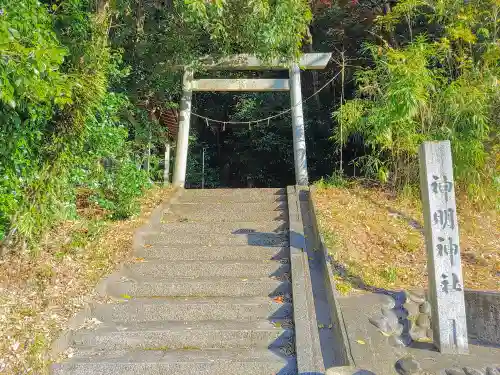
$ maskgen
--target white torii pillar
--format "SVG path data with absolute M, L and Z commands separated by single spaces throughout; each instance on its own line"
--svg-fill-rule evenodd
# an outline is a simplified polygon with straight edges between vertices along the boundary
M 295 168 L 295 176 L 297 185 L 307 186 L 309 184 L 308 179 L 307 162 L 306 147 L 302 101 L 300 69 L 295 63 L 290 69 L 289 77 L 290 83 L 292 119 L 293 139 L 294 162 Z
M 192 95 L 192 91 L 291 91 L 291 103 L 295 173 L 297 185 L 308 185 L 307 159 L 302 101 L 300 71 L 299 64 L 289 65 L 282 61 L 274 61 L 270 63 L 264 63 L 256 57 L 251 55 L 237 55 L 214 62 L 209 59 L 201 60 L 207 70 L 289 70 L 289 79 L 207 79 L 193 80 L 193 73 L 191 69 L 186 69 L 183 80 L 183 93 L 181 101 L 181 106 L 173 183 L 174 187 L 184 187 L 186 178 L 187 159 Z M 306 69 L 324 69 L 331 58 L 331 53 L 309 53 L 303 55 L 300 60 L 300 66 Z
M 193 71 L 190 69 L 186 69 L 183 78 L 183 92 L 181 100 L 179 122 L 178 136 L 176 148 L 175 163 L 173 181 L 173 186 L 182 188 L 185 186 L 189 140 L 189 133 L 191 112 Z

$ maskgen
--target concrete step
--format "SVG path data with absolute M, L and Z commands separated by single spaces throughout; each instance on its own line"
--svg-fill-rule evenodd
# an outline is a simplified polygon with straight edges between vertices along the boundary
M 181 222 L 165 224 L 161 224 L 155 227 L 155 230 L 160 233 L 194 233 L 207 234 L 216 233 L 222 235 L 242 235 L 252 233 L 288 233 L 288 220 L 282 220 L 280 221 L 243 222 L 226 222 L 218 223 L 217 226 L 212 225 L 208 225 L 205 223 L 197 223 Z
M 135 259 L 107 278 L 98 288 L 99 292 L 115 299 L 113 303 L 92 305 L 89 317 L 96 319 L 94 327 L 87 327 L 72 333 L 70 346 L 74 349 L 74 356 L 63 364 L 53 366 L 52 375 L 161 375 L 165 374 L 242 375 L 297 375 L 297 368 L 294 350 L 293 307 L 291 301 L 292 288 L 290 280 L 288 214 L 286 189 L 184 190 L 173 204 L 167 205 L 160 223 L 154 223 L 149 232 L 141 234 L 144 245 L 134 250 Z
M 182 196 L 192 199 L 199 197 L 244 197 L 247 199 L 258 199 L 262 197 L 271 196 L 286 196 L 286 188 L 264 188 L 250 189 L 244 188 L 242 189 L 188 189 L 184 190 Z
M 211 261 L 200 261 L 196 260 L 190 261 L 177 261 L 171 262 L 165 261 L 159 262 L 145 261 L 133 264 L 128 264 L 123 266 L 122 274 L 135 280 L 154 279 L 157 281 L 167 279 L 171 280 L 177 277 L 188 278 L 223 277 L 255 278 L 270 277 L 281 277 L 290 270 L 290 265 L 269 260 L 261 261 L 227 261 L 223 260 Z
M 267 277 L 258 279 L 225 278 L 214 277 L 212 278 L 200 278 L 194 279 L 178 278 L 170 280 L 157 281 L 153 279 L 146 281 L 133 281 L 129 280 L 125 281 L 121 280 L 109 282 L 106 287 L 106 294 L 116 298 L 123 298 L 124 295 L 132 297 L 177 297 L 181 296 L 190 297 L 237 297 L 268 296 L 273 297 L 283 294 L 291 294 L 291 283 L 287 281 L 274 280 Z
M 241 298 L 225 297 L 213 297 L 209 298 L 199 297 L 183 297 L 181 298 L 135 298 L 121 303 L 103 304 L 94 306 L 91 313 L 93 317 L 105 323 L 116 322 L 172 321 L 227 320 L 234 320 L 247 321 L 267 319 L 287 319 L 292 317 L 292 303 L 276 303 L 268 297 L 245 297 Z
M 220 222 L 247 222 L 270 221 L 282 221 L 287 220 L 288 216 L 285 204 L 276 205 L 274 207 L 264 203 L 229 203 L 225 204 L 171 204 L 165 211 L 161 219 L 162 223 L 189 222 L 210 222 L 214 228 Z
M 166 245 L 156 245 L 144 247 L 136 250 L 135 255 L 140 258 L 144 258 L 153 261 L 156 259 L 157 261 L 166 260 L 172 261 L 183 260 L 279 260 L 285 258 L 289 258 L 289 247 L 263 246 L 252 246 L 248 245 L 240 246 L 209 246 L 205 245 L 201 246 L 191 245 L 174 245 L 168 244 Z
M 182 203 L 175 203 L 171 205 L 172 210 L 176 209 L 193 210 L 199 210 L 208 212 L 216 210 L 222 212 L 252 212 L 257 210 L 269 212 L 286 211 L 287 209 L 287 202 L 283 201 L 273 203 L 269 203 L 257 201 L 258 202 L 234 202 L 196 203 L 191 201 L 187 201 Z
M 286 202 L 287 198 L 286 194 L 253 194 L 247 195 L 243 194 L 229 195 L 196 195 L 185 193 L 179 197 L 177 201 L 179 203 L 200 203 L 204 204 L 217 203 L 252 203 L 257 202 L 269 204 L 272 204 L 280 202 Z
M 184 244 L 189 245 L 195 244 L 212 245 L 241 245 L 264 246 L 284 246 L 288 245 L 289 238 L 288 233 L 268 233 L 254 232 L 234 234 L 230 232 L 222 233 L 216 230 L 211 233 L 189 232 L 180 232 L 150 233 L 144 236 L 144 241 L 149 245 L 163 244 L 172 245 L 180 245 Z
M 236 375 L 297 375 L 296 357 L 289 357 L 279 351 L 273 352 L 263 349 L 258 350 L 252 349 L 216 349 L 214 350 L 166 350 L 162 351 L 146 350 L 124 350 L 108 352 L 92 351 L 80 353 L 68 362 L 63 364 L 56 364 L 52 366 L 52 375 L 135 375 L 139 374 L 144 375 L 188 374 L 219 375 L 227 374 Z
M 166 350 L 183 349 L 213 349 L 258 347 L 262 348 L 286 346 L 293 338 L 293 327 L 282 328 L 285 324 L 281 321 L 272 322 L 264 320 L 247 322 L 233 321 L 216 321 L 152 322 L 118 324 L 80 331 L 73 336 L 71 347 L 86 347 L 105 350 L 128 349 Z

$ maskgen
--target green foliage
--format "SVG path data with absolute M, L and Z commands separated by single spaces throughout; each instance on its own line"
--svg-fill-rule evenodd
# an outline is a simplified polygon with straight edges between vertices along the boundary
M 496 0 L 476 2 L 472 1 L 467 5 L 459 4 L 453 0 L 441 1 L 402 0 L 386 15 L 378 18 L 379 28 L 391 31 L 404 22 L 409 27 L 405 46 L 392 47 L 387 42 L 384 46 L 368 45 L 365 50 L 373 60 L 373 66 L 358 72 L 355 77 L 358 85 L 356 98 L 348 101 L 335 112 L 334 117 L 343 125 L 342 140 L 339 128 L 333 138 L 343 145 L 354 135 L 360 135 L 368 149 L 366 154 L 356 160 L 369 176 L 399 187 L 418 182 L 417 148 L 425 140 L 449 139 L 452 144 L 456 177 L 462 189 L 468 191 L 472 197 L 483 200 L 487 198 L 487 186 L 491 186 L 493 179 L 491 145 L 495 143 L 494 134 L 498 134 L 498 121 L 494 121 L 500 90 L 497 81 L 500 70 L 498 62 L 499 47 L 497 42 L 498 4 Z M 414 27 L 416 20 L 427 19 L 427 28 L 422 32 Z M 435 21 L 442 22 L 439 28 Z
M 398 278 L 398 270 L 396 267 L 386 266 L 382 271 L 381 269 L 380 276 L 387 281 L 387 282 L 392 284 L 396 282 Z
M 111 218 L 116 219 L 121 219 L 126 218 L 137 213 L 139 208 L 136 198 L 140 197 L 146 187 L 150 186 L 147 174 L 144 170 L 139 170 L 133 163 L 125 162 L 113 168 L 111 172 L 106 174 L 104 181 L 100 181 L 100 186 L 97 191 L 98 193 L 94 198 L 99 205 L 111 212 Z
M 111 52 L 107 44 L 109 21 L 108 8 L 94 10 L 88 0 L 72 0 L 50 5 L 30 0 L 22 2 L 7 0 L 2 3 L 0 19 L 0 49 L 2 56 L 0 60 L 0 140 L 5 145 L 0 152 L 0 173 L 3 177 L 0 182 L 0 240 L 5 237 L 6 245 L 28 240 L 33 243 L 44 230 L 58 221 L 76 214 L 75 189 L 84 186 L 93 189 L 114 205 L 111 211 L 114 217 L 126 217 L 134 212 L 133 200 L 148 183 L 141 172 L 137 170 L 128 140 L 128 123 L 121 120 L 121 113 L 128 109 L 128 100 L 121 95 L 107 94 L 109 80 L 116 81 L 126 76 L 126 69 L 122 68 L 119 54 Z M 104 163 L 111 163 L 114 168 L 103 168 Z
M 226 2 L 219 0 L 212 1 L 196 0 L 178 0 L 176 3 L 188 24 L 193 28 L 199 28 L 201 34 L 207 33 L 217 50 L 224 54 L 228 54 L 236 52 L 245 52 L 254 53 L 265 58 L 279 57 L 294 58 L 299 57 L 301 45 L 312 17 L 308 2 L 303 0 L 280 0 L 276 1 L 262 0 L 251 1 L 241 0 Z
M 191 135 L 189 146 L 189 155 L 187 169 L 186 186 L 190 188 L 201 188 L 202 184 L 202 180 L 204 177 L 204 188 L 213 188 L 220 187 L 220 174 L 218 170 L 213 167 L 215 156 L 213 150 L 205 144 L 199 143 L 197 137 Z M 205 165 L 204 176 L 203 173 L 203 148 L 206 147 L 205 154 Z
M 46 141 L 54 125 L 50 120 L 59 111 L 64 110 L 63 106 L 71 104 L 72 87 L 68 76 L 60 69 L 67 51 L 58 41 L 53 30 L 53 23 L 46 8 L 35 1 L 27 1 L 20 4 L 16 1 L 6 1 L 2 6 L 3 13 L 0 19 L 1 54 L 0 65 L 0 119 L 1 117 L 0 139 L 4 145 L 0 157 L 0 172 L 3 177 L 0 187 L 0 238 L 4 235 L 12 220 L 18 221 L 19 225 L 13 229 L 23 234 L 37 232 L 42 220 L 38 214 L 38 208 L 33 203 L 33 197 L 38 187 L 50 172 L 51 167 L 43 161 L 44 157 L 53 153 Z M 64 187 L 65 175 L 49 186 L 45 195 L 39 197 L 39 203 L 47 207 L 47 216 L 54 216 L 62 208 L 52 199 L 55 194 L 66 195 L 67 191 Z
M 314 185 L 318 188 L 323 189 L 330 187 L 346 187 L 348 184 L 348 182 L 343 175 L 342 176 L 339 172 L 335 172 L 330 176 L 322 177 L 320 180 L 316 181 Z
M 120 117 L 120 112 L 126 110 L 129 106 L 128 99 L 123 95 L 108 93 L 104 98 L 100 106 L 96 108 L 96 114 L 88 117 L 82 139 L 80 152 L 76 155 L 75 167 L 72 172 L 72 181 L 76 186 L 91 189 L 96 193 L 90 198 L 108 211 L 113 219 L 120 219 L 128 217 L 136 213 L 138 209 L 136 198 L 142 195 L 144 189 L 151 185 L 146 171 L 138 169 L 133 157 L 131 143 L 128 139 L 127 123 Z
M 180 74 L 170 68 L 175 65 L 192 63 L 200 57 L 210 54 L 216 57 L 243 52 L 255 53 L 264 58 L 281 57 L 288 60 L 297 58 L 311 18 L 308 2 L 303 0 L 212 2 L 193 0 L 177 0 L 163 7 L 156 2 L 68 0 L 3 0 L 0 7 L 0 141 L 4 145 L 0 152 L 0 238 L 7 245 L 26 240 L 32 243 L 50 226 L 62 219 L 75 216 L 78 210 L 75 190 L 82 189 L 92 192 L 89 199 L 106 209 L 113 218 L 127 217 L 136 211 L 135 200 L 152 181 L 161 177 L 162 152 L 168 133 L 160 121 L 165 109 L 177 106 L 180 90 Z M 218 185 L 219 171 L 209 165 L 215 162 L 214 154 L 207 153 L 207 186 Z M 201 169 L 200 158 L 190 158 L 190 179 L 199 184 Z M 260 144 L 263 151 L 272 146 L 264 140 Z M 193 149 L 201 154 L 201 148 L 198 143 Z
M 0 101 L 5 105 L 13 109 L 19 107 L 25 111 L 30 103 L 44 104 L 51 103 L 61 106 L 72 102 L 71 97 L 72 87 L 68 75 L 63 73 L 59 69 L 68 51 L 59 42 L 53 30 L 53 22 L 46 8 L 42 6 L 35 0 L 18 1 L 12 0 L 4 0 L 2 7 L 3 13 L 0 17 L 0 53 L 2 57 L 0 61 Z

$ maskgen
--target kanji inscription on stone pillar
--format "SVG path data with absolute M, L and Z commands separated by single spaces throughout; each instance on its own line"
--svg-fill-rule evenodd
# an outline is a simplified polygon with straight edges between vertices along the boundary
M 468 353 L 468 345 L 463 280 L 460 253 L 459 234 L 450 142 L 445 140 L 438 142 L 424 142 L 420 149 L 420 184 L 424 215 L 426 248 L 428 264 L 429 284 L 429 293 L 431 298 L 432 312 L 433 337 L 434 343 L 442 353 Z

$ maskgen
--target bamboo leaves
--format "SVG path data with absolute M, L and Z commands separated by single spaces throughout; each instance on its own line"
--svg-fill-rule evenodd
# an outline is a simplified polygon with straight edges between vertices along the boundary
M 368 45 L 364 50 L 370 53 L 374 64 L 371 68 L 357 73 L 357 98 L 348 101 L 334 113 L 335 118 L 344 125 L 343 145 L 354 134 L 362 136 L 365 144 L 370 146 L 368 154 L 358 159 L 357 164 L 362 166 L 367 174 L 396 187 L 418 181 L 416 162 L 418 145 L 425 140 L 450 139 L 453 146 L 456 176 L 468 190 L 477 193 L 489 181 L 487 165 L 489 158 L 486 146 L 492 142 L 490 136 L 495 108 L 500 92 L 497 82 L 500 71 L 498 64 L 491 63 L 500 56 L 500 49 L 494 41 L 498 21 L 496 2 L 472 2 L 465 6 L 453 0 L 431 1 L 405 0 L 398 3 L 388 15 L 378 18 L 379 26 L 390 29 L 407 21 L 412 41 L 401 47 Z M 426 17 L 428 23 L 425 29 L 426 36 L 418 35 L 405 15 L 417 13 Z M 438 30 L 433 23 L 439 18 L 443 23 Z M 444 10 L 445 3 L 450 6 Z

